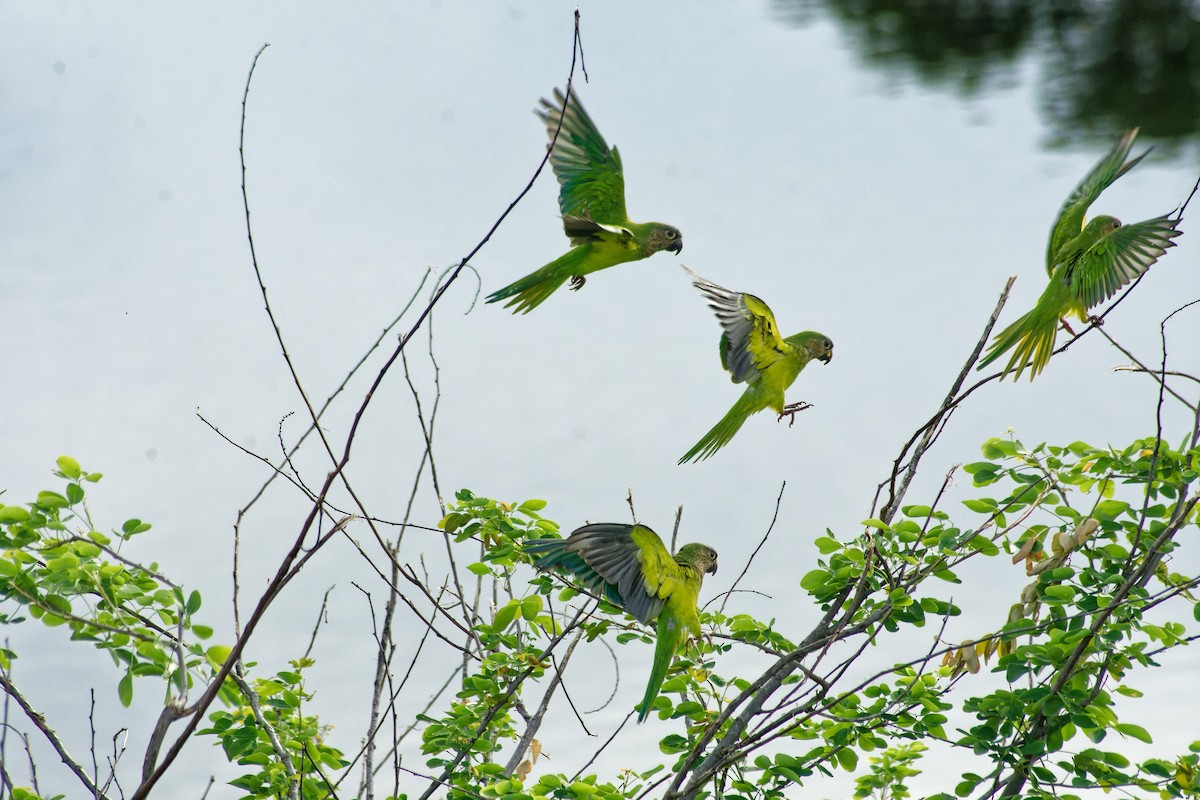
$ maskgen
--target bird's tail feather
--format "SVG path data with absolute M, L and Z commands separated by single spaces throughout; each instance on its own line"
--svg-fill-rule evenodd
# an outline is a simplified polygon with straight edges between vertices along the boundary
M 992 363 L 1009 350 L 1013 352 L 1001 375 L 1002 379 L 1016 368 L 1015 380 L 1019 380 L 1025 369 L 1030 368 L 1030 380 L 1034 379 L 1045 367 L 1053 352 L 1057 333 L 1058 319 L 1056 315 L 1047 316 L 1037 307 L 1007 327 L 995 337 L 986 355 L 979 363 L 977 369 L 981 369 Z
M 658 622 L 657 639 L 651 672 L 637 718 L 639 724 L 645 721 L 653 707 L 654 702 L 665 680 L 666 675 L 672 660 L 685 635 L 683 628 L 679 621 L 670 616 L 670 611 L 664 610 Z
M 572 267 L 578 266 L 575 262 L 579 260 L 581 248 L 574 248 L 566 254 L 524 277 L 488 296 L 486 302 L 491 303 L 508 298 L 505 308 L 515 306 L 514 313 L 527 313 L 542 303 L 564 283 L 573 273 Z
M 750 390 L 746 390 L 726 415 L 694 446 L 678 461 L 679 465 L 692 460 L 699 461 L 706 459 L 730 441 L 739 430 L 749 415 L 760 409 L 754 407 L 754 402 L 750 395 Z

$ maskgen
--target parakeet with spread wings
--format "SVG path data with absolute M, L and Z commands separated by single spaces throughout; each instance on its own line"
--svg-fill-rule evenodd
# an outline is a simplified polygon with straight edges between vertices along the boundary
M 664 681 L 672 658 L 690 637 L 698 638 L 701 633 L 697 602 L 704 575 L 717 572 L 717 552 L 704 544 L 685 544 L 672 556 L 656 533 L 646 526 L 611 523 L 596 523 L 580 527 L 565 539 L 541 539 L 527 542 L 524 549 L 531 555 L 538 570 L 563 570 L 572 574 L 590 591 L 622 609 L 646 625 L 655 620 L 657 640 L 651 673 L 639 711 L 638 723 L 645 721 Z
M 1171 240 L 1179 235 L 1180 214 L 1169 214 L 1124 226 L 1118 218 L 1102 214 L 1085 223 L 1085 213 L 1105 188 L 1143 159 L 1146 153 L 1125 161 L 1138 129 L 1127 132 L 1077 186 L 1062 207 L 1051 231 L 1047 253 L 1049 283 L 1033 309 L 998 334 L 976 369 L 985 368 L 1009 350 L 1013 351 L 1001 377 L 1015 371 L 1014 381 L 1029 367 L 1031 381 L 1045 368 L 1053 352 L 1059 323 L 1066 327 L 1065 317 L 1071 314 L 1088 321 L 1090 309 L 1110 299 L 1122 288 L 1141 275 L 1175 244 Z
M 528 313 L 570 279 L 572 291 L 582 288 L 588 274 L 622 263 L 644 259 L 662 250 L 678 253 L 682 248 L 682 236 L 677 228 L 659 222 L 635 223 L 627 217 L 622 163 L 617 148 L 608 146 L 572 89 L 568 98 L 556 88 L 553 102 L 543 98 L 537 114 L 545 124 L 553 143 L 549 159 L 560 186 L 559 205 L 565 232 L 572 244 L 571 250 L 533 273 L 491 294 L 486 301 L 491 303 L 507 299 L 506 307 L 514 307 L 514 313 Z
M 731 409 L 678 463 L 706 459 L 731 440 L 751 414 L 770 408 L 782 417 L 808 407 L 800 403 L 785 405 L 785 393 L 811 359 L 827 363 L 832 360 L 833 342 L 821 333 L 805 331 L 786 338 L 780 336 L 772 311 L 762 300 L 751 294 L 734 292 L 702 278 L 684 266 L 685 271 L 708 301 L 724 329 L 719 344 L 721 362 L 735 383 L 747 383 L 747 388 Z

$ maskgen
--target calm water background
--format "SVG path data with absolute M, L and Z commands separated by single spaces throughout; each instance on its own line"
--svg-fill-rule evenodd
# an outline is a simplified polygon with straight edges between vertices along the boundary
M 1183 201 L 1199 172 L 1200 23 L 1193 3 L 1037 3 L 779 3 L 583 4 L 587 81 L 576 88 L 607 139 L 622 149 L 631 217 L 672 222 L 684 232 L 685 251 L 614 269 L 522 318 L 476 302 L 480 283 L 465 273 L 435 312 L 433 348 L 441 373 L 434 446 L 443 496 L 461 487 L 509 501 L 541 496 L 566 530 L 588 520 L 627 520 L 630 489 L 641 520 L 665 533 L 683 503 L 682 537 L 716 546 L 724 568 L 704 594 L 727 589 L 768 526 L 785 480 L 778 523 L 745 584 L 771 597 L 737 595 L 737 609 L 772 617 L 797 636 L 818 618 L 796 581 L 818 557 L 810 542 L 827 528 L 852 536 L 899 446 L 936 408 L 972 347 L 1008 275 L 1020 274 L 1004 318 L 1023 312 L 1043 289 L 1045 235 L 1066 194 L 1124 129 L 1139 124 L 1154 154 L 1107 192 L 1094 209 L 1132 221 L 1167 212 Z M 260 265 L 291 354 L 312 399 L 324 399 L 414 293 L 423 275 L 465 256 L 529 178 L 545 148 L 532 108 L 568 73 L 572 18 L 569 4 L 192 4 L 0 4 L 0 441 L 0 483 L 10 504 L 53 485 L 49 472 L 62 452 L 105 474 L 89 505 L 104 529 L 135 515 L 156 525 L 132 553 L 201 589 L 219 641 L 232 640 L 230 564 L 234 515 L 269 474 L 215 434 L 197 412 L 237 443 L 272 458 L 303 429 L 303 412 L 263 310 L 246 248 L 237 147 L 241 94 L 253 52 L 270 41 L 254 79 L 247 128 L 248 185 Z M 1151 380 L 1110 370 L 1126 360 L 1094 334 L 1054 361 L 1037 383 L 991 385 L 963 409 L 926 460 L 909 502 L 927 502 L 950 467 L 976 458 L 980 441 L 1011 429 L 1024 441 L 1121 443 L 1153 432 L 1156 394 Z M 248 651 L 263 671 L 282 668 L 306 648 L 326 589 L 334 587 L 314 652 L 314 705 L 341 748 L 355 750 L 365 723 L 374 655 L 370 609 L 354 582 L 382 598 L 381 585 L 349 541 L 329 545 L 273 609 Z M 837 342 L 834 362 L 807 370 L 788 396 L 815 404 L 790 429 L 761 414 L 710 462 L 678 468 L 674 462 L 739 396 L 716 363 L 717 323 L 678 267 L 682 262 L 719 283 L 764 297 L 786 332 L 820 329 Z M 87 754 L 87 687 L 97 687 L 99 741 L 130 727 L 126 785 L 130 789 L 160 700 L 157 685 L 138 685 L 133 709 L 115 705 L 116 673 L 99 654 L 26 624 L 3 632 L 24 655 L 14 675 L 80 758 Z M 365 417 L 348 474 L 375 515 L 401 519 L 423 446 L 409 387 L 394 369 Z M 1159 319 L 1200 294 L 1199 239 L 1186 221 L 1184 237 L 1105 326 L 1126 347 L 1156 363 Z M 548 172 L 473 262 L 486 294 L 565 250 Z M 278 484 L 244 522 L 242 589 L 255 598 L 308 511 L 301 494 Z M 1126 719 L 1168 726 L 1160 752 L 1179 753 L 1194 736 L 1196 657 L 1177 652 Z M 976 565 L 947 594 L 966 610 L 945 631 L 952 642 L 996 629 L 1025 580 L 1017 569 Z M 229 779 L 209 741 L 194 740 L 157 794 L 198 798 L 211 774 Z M 603 740 L 639 698 L 650 648 L 623 648 L 617 698 L 588 722 Z M 597 745 L 565 712 L 542 731 L 552 769 L 573 772 Z M 606 755 L 601 770 L 646 766 L 670 724 L 651 721 Z M 613 664 L 598 645 L 571 690 L 581 707 L 601 706 L 612 691 Z M 1200 312 L 1189 311 L 1169 327 L 1173 368 L 1200 372 Z M 411 531 L 400 557 L 443 571 L 440 538 Z M 327 417 L 326 428 L 339 442 L 379 355 Z M 453 664 L 434 661 L 400 704 L 418 710 Z M 426 411 L 437 389 L 423 338 L 410 363 Z M 877 653 L 878 668 L 928 649 L 933 630 Z M 328 461 L 313 447 L 295 461 L 310 485 L 321 483 Z M 413 519 L 432 526 L 441 515 L 432 488 L 423 486 Z M 43 756 L 42 790 L 77 791 Z M 1200 567 L 1192 542 L 1176 559 L 1181 572 Z M 949 493 L 952 506 L 975 492 L 961 479 Z M 758 666 L 730 658 L 723 672 Z M 419 630 L 404 618 L 398 639 Z M 237 796 L 219 783 L 209 797 Z

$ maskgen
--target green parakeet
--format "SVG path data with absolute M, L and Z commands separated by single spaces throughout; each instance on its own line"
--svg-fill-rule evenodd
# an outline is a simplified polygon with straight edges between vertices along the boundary
M 1052 228 L 1048 243 L 1046 267 L 1048 274 L 1053 274 L 1054 266 L 1060 261 L 1056 257 L 1063 245 L 1075 238 L 1083 230 L 1087 210 L 1100 194 L 1118 178 L 1137 164 L 1148 154 L 1149 149 L 1130 161 L 1124 161 L 1140 129 L 1134 128 L 1126 133 L 1106 155 L 1100 160 L 1077 186 L 1064 203 Z
M 717 572 L 717 552 L 706 545 L 694 543 L 683 545 L 673 557 L 656 533 L 646 526 L 611 523 L 594 523 L 577 528 L 567 539 L 543 539 L 527 542 L 524 550 L 533 556 L 537 570 L 564 570 L 576 576 L 585 588 L 622 609 L 646 625 L 656 620 L 657 640 L 651 673 L 639 711 L 638 723 L 645 721 L 663 683 L 672 659 L 690 637 L 698 638 L 701 633 L 697 602 L 704 574 Z
M 538 113 L 552 138 L 562 117 L 562 125 L 550 154 L 550 162 L 560 185 L 559 204 L 565 232 L 572 244 L 572 249 L 540 269 L 493 293 L 486 300 L 491 303 L 508 298 L 505 307 L 515 306 L 514 312 L 527 313 L 540 304 L 570 278 L 572 291 L 582 288 L 587 274 L 625 262 L 644 259 L 663 249 L 677 253 L 682 250 L 682 236 L 676 227 L 656 222 L 636 223 L 629 220 L 625 205 L 622 163 L 616 147 L 609 147 L 573 91 L 568 99 L 556 88 L 553 102 L 543 98 Z
M 724 329 L 719 346 L 721 362 L 734 383 L 747 383 L 747 388 L 729 411 L 678 463 L 708 458 L 732 438 L 751 414 L 770 408 L 782 418 L 808 407 L 804 402 L 785 405 L 785 393 L 811 359 L 827 363 L 832 359 L 833 342 L 821 333 L 805 331 L 786 338 L 780 336 L 773 313 L 762 300 L 751 294 L 734 292 L 704 279 L 684 267 L 694 284 L 706 298 Z
M 1181 217 L 1169 214 L 1125 226 L 1115 217 L 1101 214 L 1085 224 L 1086 210 L 1106 187 L 1139 162 L 1146 154 L 1124 161 L 1138 130 L 1130 130 L 1088 174 L 1064 204 L 1051 231 L 1047 255 L 1049 283 L 1033 309 L 996 335 L 977 369 L 983 369 L 1009 350 L 1013 351 L 1001 375 L 1002 379 L 1015 369 L 1014 381 L 1029 367 L 1031 381 L 1044 369 L 1054 350 L 1058 327 L 1069 313 L 1088 321 L 1088 310 L 1105 301 L 1155 263 L 1174 243 Z

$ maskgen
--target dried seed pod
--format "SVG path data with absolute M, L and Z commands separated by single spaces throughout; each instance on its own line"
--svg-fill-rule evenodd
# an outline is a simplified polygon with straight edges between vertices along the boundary
M 1094 518 L 1088 517 L 1083 521 L 1075 532 L 1073 536 L 1076 546 L 1082 545 L 1099 527 L 1100 523 Z
M 1017 552 L 1012 558 L 1012 563 L 1015 564 L 1030 557 L 1037 542 L 1037 537 L 1031 537 L 1025 541 Z
M 1032 566 L 1029 572 L 1032 575 L 1037 575 L 1049 569 L 1055 568 L 1061 565 L 1065 559 L 1065 555 L 1056 555 Z
M 963 648 L 959 650 L 968 673 L 977 674 L 980 670 L 981 666 L 980 661 L 969 639 L 963 643 Z

